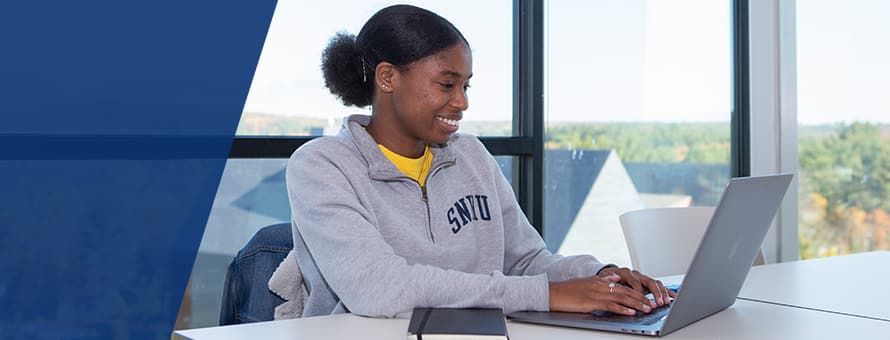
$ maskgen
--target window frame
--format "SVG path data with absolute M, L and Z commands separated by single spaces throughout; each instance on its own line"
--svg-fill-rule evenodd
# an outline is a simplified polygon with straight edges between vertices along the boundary
M 768 0 L 751 2 L 748 12 L 750 26 L 748 30 L 750 45 L 748 52 L 750 68 L 748 73 L 751 77 L 748 86 L 750 108 L 755 114 L 750 115 L 749 138 L 750 175 L 762 175 L 780 173 L 797 173 L 798 155 L 796 68 L 796 4 L 794 0 Z M 784 198 L 774 221 L 766 236 L 763 245 L 764 254 L 768 263 L 799 260 L 800 254 L 798 215 L 798 180 L 796 175 Z

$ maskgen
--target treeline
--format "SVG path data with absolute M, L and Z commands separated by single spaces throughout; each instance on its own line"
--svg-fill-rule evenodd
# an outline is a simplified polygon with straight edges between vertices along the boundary
M 313 128 L 323 128 L 328 124 L 327 120 L 318 118 L 255 113 L 251 112 L 244 112 L 242 116 L 236 131 L 236 135 L 253 135 L 266 136 L 270 135 L 289 136 L 308 136 L 312 134 Z M 335 122 L 338 126 L 341 122 Z
M 558 149 L 615 149 L 622 162 L 649 163 L 681 162 L 692 163 L 728 164 L 730 160 L 731 145 L 730 140 L 730 128 L 728 123 L 574 123 L 549 124 L 545 138 L 545 148 Z

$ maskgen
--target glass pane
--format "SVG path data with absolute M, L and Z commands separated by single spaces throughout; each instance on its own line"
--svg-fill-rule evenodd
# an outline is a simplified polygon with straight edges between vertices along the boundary
M 322 51 L 331 37 L 341 30 L 357 35 L 366 20 L 376 11 L 389 5 L 403 2 L 381 1 L 335 1 L 284 1 L 278 2 L 248 96 L 237 135 L 283 135 L 302 136 L 332 134 L 338 130 L 342 118 L 350 114 L 360 113 L 369 114 L 368 109 L 346 108 L 325 88 L 319 65 Z M 458 0 L 445 2 L 432 0 L 406 2 L 433 11 L 449 20 L 460 29 L 471 45 L 474 65 L 474 74 L 469 92 L 470 108 L 465 112 L 462 131 L 478 135 L 503 136 L 512 134 L 512 1 L 505 0 L 491 1 Z
M 715 205 L 730 176 L 731 64 L 731 2 L 706 0 L 662 1 L 584 0 L 572 1 L 547 1 L 546 16 L 546 47 L 545 215 L 544 236 L 550 249 L 565 254 L 593 254 L 602 261 L 631 266 L 618 218 L 624 212 L 643 208 L 700 205 Z
M 516 156 L 495 156 L 495 158 L 500 167 L 501 171 L 509 182 L 513 183 L 513 165 L 517 158 Z
M 890 2 L 878 0 L 834 1 L 808 0 L 797 2 L 798 115 L 799 131 L 799 226 L 800 254 L 802 258 L 812 258 L 890 248 L 890 95 L 890 85 L 887 81 L 890 76 L 890 45 L 886 42 L 890 33 L 890 24 L 885 17 L 890 11 Z

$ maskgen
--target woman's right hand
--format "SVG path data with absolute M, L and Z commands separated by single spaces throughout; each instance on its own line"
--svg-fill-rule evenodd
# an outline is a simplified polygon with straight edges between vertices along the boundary
M 553 282 L 549 283 L 550 301 L 550 311 L 577 312 L 584 312 L 588 313 L 597 310 L 610 312 L 623 315 L 634 315 L 638 310 L 647 313 L 657 306 L 641 293 L 618 283 L 621 279 L 618 275 L 609 275 L 604 277 L 596 276 L 559 282 Z

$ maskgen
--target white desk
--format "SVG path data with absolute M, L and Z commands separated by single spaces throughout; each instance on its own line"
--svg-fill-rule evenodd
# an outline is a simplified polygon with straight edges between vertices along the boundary
M 890 251 L 878 251 L 818 259 L 781 263 L 752 267 L 739 295 L 742 298 L 805 308 L 829 311 L 890 321 L 890 263 Z
M 890 332 L 890 322 L 848 316 L 744 300 L 738 300 L 734 305 L 723 311 L 685 327 L 664 337 L 670 339 L 817 339 L 833 338 L 854 339 L 884 339 Z M 361 317 L 349 314 L 337 315 L 188 330 L 176 332 L 180 339 L 248 340 L 351 339 L 383 340 L 405 339 L 408 319 L 380 319 Z M 601 339 L 646 339 L 642 336 L 558 327 L 507 322 L 508 330 L 511 340 L 540 339 L 580 340 Z
M 885 288 L 890 280 L 890 252 L 882 251 L 822 259 L 766 265 L 752 268 L 739 297 L 762 301 L 737 300 L 731 307 L 670 334 L 665 338 L 682 339 L 783 339 L 802 338 L 886 339 L 890 336 L 890 320 L 890 310 L 886 306 L 890 300 L 890 290 Z M 175 333 L 179 338 L 190 339 L 254 340 L 259 339 L 405 339 L 408 320 L 366 318 L 353 315 L 335 315 L 309 318 L 179 331 Z M 512 340 L 535 339 L 645 339 L 641 336 L 508 322 L 508 331 Z M 664 278 L 664 282 L 678 282 L 681 277 Z

